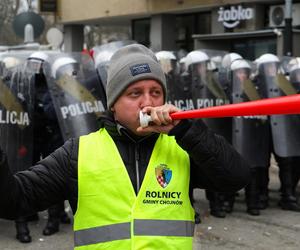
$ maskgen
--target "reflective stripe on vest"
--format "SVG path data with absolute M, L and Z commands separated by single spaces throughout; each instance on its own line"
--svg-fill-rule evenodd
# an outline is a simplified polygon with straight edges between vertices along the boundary
M 78 160 L 78 201 L 77 210 L 74 216 L 75 249 L 120 249 L 124 250 L 135 249 L 192 249 L 192 245 L 194 222 L 194 212 L 189 199 L 189 158 L 186 152 L 179 147 L 174 138 L 166 135 L 160 135 L 153 149 L 139 193 L 136 195 L 126 168 L 115 144 L 105 129 L 99 131 L 80 138 Z
M 189 237 L 193 237 L 194 233 L 194 223 L 190 221 L 185 221 L 163 220 L 134 220 L 134 234 L 137 235 L 145 235 L 176 236 Z
M 150 220 L 134 220 L 134 235 L 151 235 L 168 236 L 172 236 L 193 237 L 194 233 L 194 223 L 190 221 Z M 130 239 L 130 223 L 120 223 L 122 224 L 117 224 L 81 230 L 75 231 L 75 246 L 80 246 L 87 245 L 109 241 L 126 239 Z
M 131 235 L 130 228 L 130 223 L 122 223 L 120 224 L 116 224 L 105 226 L 86 229 L 75 231 L 74 238 L 75 242 L 75 246 L 80 246 L 87 245 L 104 242 L 116 240 L 126 239 L 130 239 Z

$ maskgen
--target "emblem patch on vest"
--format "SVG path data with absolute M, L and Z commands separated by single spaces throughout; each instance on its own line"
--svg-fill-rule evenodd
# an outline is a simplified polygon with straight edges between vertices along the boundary
M 155 170 L 156 178 L 160 186 L 164 188 L 170 183 L 172 176 L 172 170 L 166 167 L 168 166 L 164 164 L 160 164 L 159 166 L 155 168 Z

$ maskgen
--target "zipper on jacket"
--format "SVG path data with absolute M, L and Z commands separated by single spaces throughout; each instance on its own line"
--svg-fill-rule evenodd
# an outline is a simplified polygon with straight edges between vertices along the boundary
M 136 144 L 135 147 L 135 164 L 136 174 L 137 190 L 137 194 L 138 194 L 140 187 L 140 183 L 139 168 L 139 144 Z

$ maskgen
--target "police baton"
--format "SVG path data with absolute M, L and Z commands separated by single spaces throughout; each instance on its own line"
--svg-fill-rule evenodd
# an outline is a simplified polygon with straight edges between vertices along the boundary
M 296 114 L 300 114 L 300 94 L 291 95 L 282 97 L 277 97 L 240 103 L 224 105 L 192 110 L 175 112 L 170 114 L 171 118 L 175 120 L 187 119 L 196 118 L 220 118 L 225 117 L 246 116 L 269 115 L 279 115 Z M 140 123 L 141 127 L 147 127 L 152 120 L 150 115 L 140 112 Z

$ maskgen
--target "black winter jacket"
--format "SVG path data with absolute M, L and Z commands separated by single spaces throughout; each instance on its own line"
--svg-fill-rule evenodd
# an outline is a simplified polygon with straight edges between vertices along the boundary
M 50 206 L 64 200 L 68 200 L 74 214 L 77 208 L 78 182 L 77 170 L 79 139 L 69 139 L 64 145 L 42 160 L 28 170 L 20 172 L 14 175 L 11 174 L 6 162 L 4 153 L 0 151 L 0 188 L 1 196 L 0 217 L 8 219 L 12 219 L 19 215 L 25 215 L 34 211 L 39 211 L 47 209 Z M 234 192 L 244 187 L 250 178 L 250 171 L 248 166 L 238 153 L 226 142 L 224 138 L 215 134 L 207 128 L 201 120 L 185 121 L 181 122 L 170 131 L 169 135 L 173 135 L 180 146 L 187 151 L 190 157 L 191 167 L 191 188 L 196 187 L 225 192 Z M 111 117 L 106 116 L 100 119 L 100 127 L 105 127 L 115 142 L 127 169 L 129 175 L 136 192 L 139 188 L 143 180 L 149 159 L 158 134 L 154 134 L 144 137 L 136 137 L 123 127 L 115 123 Z M 136 159 L 139 163 L 136 167 Z

